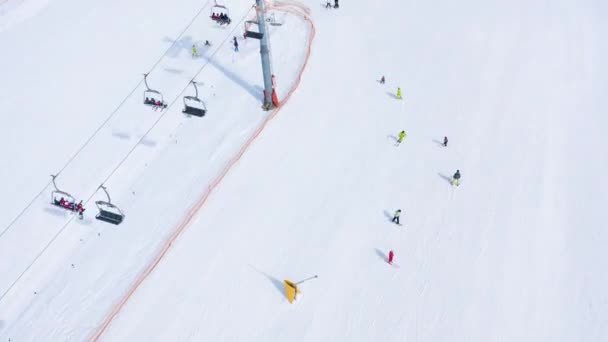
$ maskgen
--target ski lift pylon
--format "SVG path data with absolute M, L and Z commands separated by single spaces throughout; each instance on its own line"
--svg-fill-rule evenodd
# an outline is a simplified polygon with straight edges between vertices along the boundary
M 144 81 L 146 88 L 144 92 L 143 99 L 143 103 L 156 108 L 159 107 L 162 109 L 168 107 L 164 100 L 162 93 L 156 90 L 150 88 L 147 82 L 148 73 L 144 73 Z
M 103 184 L 98 187 L 103 190 L 107 197 L 107 201 L 103 201 L 99 200 L 95 202 L 99 212 L 96 216 L 96 219 L 109 223 L 113 224 L 118 225 L 123 221 L 125 216 L 123 212 L 116 206 L 112 204 L 110 196 L 105 186 Z
M 205 104 L 198 96 L 198 89 L 194 80 L 190 82 L 193 86 L 195 90 L 195 96 L 184 96 L 183 98 L 184 106 L 183 113 L 201 117 L 205 115 L 207 111 Z

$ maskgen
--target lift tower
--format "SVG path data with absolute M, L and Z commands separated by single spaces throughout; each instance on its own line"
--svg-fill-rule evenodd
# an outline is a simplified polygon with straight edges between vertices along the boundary
M 267 32 L 265 13 L 265 7 L 264 0 L 256 0 L 256 6 L 257 22 L 249 22 L 249 26 L 245 32 L 245 37 L 252 38 L 260 40 L 260 50 L 264 83 L 264 97 L 263 108 L 266 110 L 271 110 L 279 105 L 278 99 L 275 91 L 270 58 L 269 38 Z M 256 24 L 258 28 L 258 32 L 249 29 L 253 28 L 253 24 Z

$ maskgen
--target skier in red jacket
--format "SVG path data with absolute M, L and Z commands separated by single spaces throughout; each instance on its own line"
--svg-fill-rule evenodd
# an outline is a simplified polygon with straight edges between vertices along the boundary
M 391 264 L 392 264 L 394 256 L 394 253 L 391 249 L 389 252 L 388 263 Z

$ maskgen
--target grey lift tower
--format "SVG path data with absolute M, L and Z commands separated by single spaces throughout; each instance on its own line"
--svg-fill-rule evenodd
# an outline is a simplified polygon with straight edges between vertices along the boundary
M 245 32 L 245 37 L 252 38 L 260 40 L 260 50 L 264 83 L 264 99 L 263 108 L 266 110 L 271 110 L 279 105 L 278 99 L 275 91 L 271 66 L 269 46 L 269 38 L 266 32 L 267 32 L 265 16 L 265 9 L 264 0 L 256 0 L 256 5 L 255 5 L 257 17 L 257 22 L 248 22 L 249 26 Z M 259 31 L 257 32 L 249 30 L 254 27 L 253 23 L 257 26 Z

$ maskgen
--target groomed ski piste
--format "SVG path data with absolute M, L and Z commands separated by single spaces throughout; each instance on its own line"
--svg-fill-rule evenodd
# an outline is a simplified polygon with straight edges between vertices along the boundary
M 604 97 L 608 89 L 607 4 L 596 1 L 404 1 L 398 2 L 340 1 L 340 8 L 325 8 L 325 1 L 269 1 L 266 8 L 281 25 L 269 25 L 273 71 L 281 106 L 271 111 L 262 110 L 262 76 L 258 40 L 243 39 L 244 21 L 254 19 L 253 1 L 225 0 L 232 22 L 222 26 L 210 19 L 214 1 L 159 1 L 0 0 L 0 179 L 0 341 L 608 341 L 607 184 L 603 181 L 608 164 L 604 134 L 608 125 Z M 108 200 L 99 185 L 103 184 L 126 217 L 119 226 L 96 220 L 95 201 Z M 51 204 L 53 173 L 58 187 L 85 204 L 84 218 Z M 194 96 L 193 79 L 208 111 L 202 118 L 183 114 L 182 96 Z M 150 88 L 160 91 L 168 107 L 162 111 L 143 104 L 146 72 Z M 282 281 L 301 282 L 296 300 L 289 304 Z M 461 185 L 452 187 L 450 180 L 457 168 L 462 174 Z M 390 222 L 396 209 L 402 209 L 401 226 Z M 408 133 L 401 144 L 395 144 L 400 131 Z M 239 51 L 233 51 L 232 38 L 238 37 Z M 388 251 L 394 251 L 394 263 L 387 264 Z

